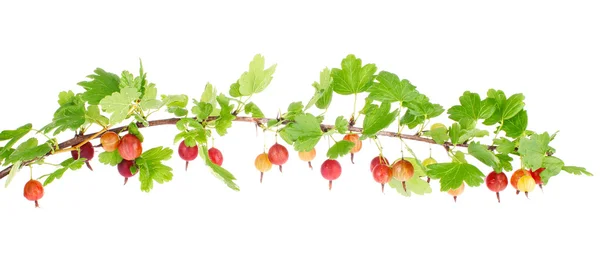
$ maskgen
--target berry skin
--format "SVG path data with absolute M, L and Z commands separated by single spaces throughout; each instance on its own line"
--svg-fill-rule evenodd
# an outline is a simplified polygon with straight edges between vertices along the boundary
M 119 145 L 118 148 L 119 153 L 123 159 L 132 161 L 139 157 L 142 153 L 142 146 L 140 141 L 135 135 L 131 134 L 126 134 L 128 135 L 123 136 Z
M 92 171 L 94 171 L 93 170 L 89 162 L 89 161 L 93 159 L 94 155 L 94 150 L 93 146 L 91 142 L 87 142 L 80 147 L 79 151 L 75 150 L 71 151 L 72 158 L 75 160 L 79 159 L 81 157 L 86 159 L 85 163 L 88 168 Z
M 545 169 L 546 168 L 540 168 L 535 171 L 533 171 L 529 170 L 532 176 L 536 183 L 536 185 L 537 183 L 542 191 L 543 191 L 543 182 L 540 175 Z
M 428 166 L 432 164 L 436 164 L 437 162 L 434 158 L 430 157 L 429 157 L 424 160 L 423 159 L 422 165 L 427 168 Z M 430 178 L 428 175 L 427 179 L 427 183 L 430 183 Z
M 325 161 L 324 161 L 322 165 L 321 166 L 321 173 L 324 179 L 329 180 L 329 190 L 331 190 L 332 186 L 332 181 L 337 179 L 341 176 L 342 168 L 340 164 L 337 160 L 329 159 Z
M 380 155 L 373 158 L 370 164 L 370 171 L 373 172 L 373 170 L 377 165 L 382 164 L 389 165 L 389 163 L 388 159 Z
M 316 156 L 316 150 L 314 147 L 313 149 L 307 152 L 298 151 L 299 158 L 303 161 L 308 162 L 309 168 L 312 169 L 313 169 L 311 162 Z
M 497 173 L 495 171 L 491 171 L 493 172 L 489 173 L 485 180 L 487 186 L 489 190 L 496 193 L 497 198 L 499 203 L 500 203 L 500 196 L 499 192 L 503 191 L 507 187 L 508 183 L 508 179 L 506 175 L 503 172 Z
M 127 160 L 122 160 L 117 166 L 119 173 L 124 177 L 125 177 L 124 181 L 124 185 L 126 185 L 128 178 L 134 176 L 139 170 L 139 169 L 135 164 L 133 161 Z M 133 166 L 135 170 L 135 171 L 133 174 L 131 171 L 131 167 Z
M 42 198 L 44 194 L 44 190 L 43 186 L 39 181 L 32 179 L 25 184 L 24 189 L 24 196 L 27 200 L 36 202 L 35 203 L 35 207 L 38 208 L 39 206 L 38 200 Z
M 392 174 L 394 178 L 402 182 L 403 188 L 405 192 L 406 190 L 406 184 L 405 182 L 413 177 L 414 173 L 414 167 L 409 161 L 402 159 L 401 160 L 393 164 L 392 169 Z
M 181 142 L 178 149 L 178 153 L 181 159 L 185 160 L 186 162 L 185 169 L 187 172 L 188 166 L 190 161 L 192 161 L 196 159 L 198 155 L 198 146 L 196 145 L 192 147 L 187 147 L 189 146 L 185 145 L 185 141 L 181 141 Z
M 272 167 L 272 163 L 269 160 L 268 154 L 266 153 L 262 153 L 258 155 L 255 160 L 255 168 L 261 172 L 260 179 L 260 183 L 262 183 L 263 179 L 264 172 L 265 172 L 269 171 Z
M 521 177 L 520 177 L 517 184 L 519 192 L 520 191 L 526 192 L 525 193 L 525 194 L 528 199 L 528 192 L 534 191 L 536 183 L 532 176 L 530 175 L 525 175 Z
M 216 149 L 218 148 L 211 147 L 208 151 L 208 154 L 210 161 L 219 166 L 221 166 L 223 162 L 223 156 L 220 150 Z
M 516 193 L 517 195 L 521 192 L 520 191 L 518 188 L 518 184 L 517 186 L 518 181 L 521 177 L 526 175 L 531 176 L 531 175 L 528 170 L 523 169 L 519 169 L 515 171 L 511 177 L 510 182 L 512 186 L 516 189 Z
M 120 144 L 120 139 L 118 135 L 114 132 L 110 131 L 103 134 L 100 139 L 103 149 L 107 152 L 112 152 L 117 149 L 119 144 Z
M 372 174 L 375 181 L 381 184 L 381 189 L 383 194 L 385 184 L 389 182 L 391 180 L 392 176 L 392 170 L 388 165 L 384 164 L 377 164 L 372 171 Z
M 456 189 L 452 189 L 448 190 L 448 193 L 453 196 L 454 202 L 456 202 L 457 198 L 457 196 L 461 195 L 464 191 L 465 187 L 465 185 L 463 181 L 460 187 Z
M 289 155 L 288 151 L 285 146 L 284 146 L 280 144 L 276 143 L 269 149 L 268 154 L 268 158 L 271 163 L 279 166 L 280 172 L 282 172 L 282 165 L 286 163 L 289 157 Z
M 350 150 L 351 156 L 351 162 L 354 164 L 353 158 L 354 160 L 354 154 L 360 151 L 362 147 L 362 142 L 359 137 L 358 134 L 346 134 L 343 138 L 343 140 L 350 141 L 354 143 L 354 145 L 352 149 Z

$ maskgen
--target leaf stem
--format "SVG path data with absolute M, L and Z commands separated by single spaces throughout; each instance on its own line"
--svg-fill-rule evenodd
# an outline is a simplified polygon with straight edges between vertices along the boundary
M 53 139 L 49 137 L 44 133 L 43 134 L 40 130 L 34 129 L 32 127 L 31 131 L 33 131 L 39 134 L 41 134 L 49 140 L 52 141 Z
M 504 120 L 502 120 L 496 132 L 495 131 L 495 135 L 492 141 L 492 142 L 491 146 L 492 145 L 496 144 L 494 142 L 497 138 L 503 126 L 504 122 Z
M 355 116 L 356 112 L 357 100 L 358 94 L 356 93 L 354 93 L 354 102 L 352 114 L 350 120 L 350 126 L 353 126 L 356 122 Z

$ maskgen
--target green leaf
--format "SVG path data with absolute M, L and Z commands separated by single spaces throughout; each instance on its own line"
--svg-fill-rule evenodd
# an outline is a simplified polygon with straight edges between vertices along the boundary
M 28 123 L 14 130 L 5 130 L 0 133 L 0 141 L 10 140 L 2 147 L 0 147 L 0 162 L 1 162 L 10 155 L 6 154 L 12 151 L 12 146 L 32 130 L 32 124 Z
M 475 166 L 465 163 L 456 163 L 444 163 L 432 164 L 428 166 L 429 176 L 434 179 L 440 179 L 441 191 L 446 191 L 459 188 L 463 182 L 472 187 L 477 187 L 483 183 L 485 175 Z
M 229 104 L 229 99 L 222 94 L 217 97 L 218 102 L 221 107 L 219 118 L 215 122 L 215 128 L 217 132 L 220 136 L 224 136 L 227 132 L 227 129 L 231 127 L 232 123 L 235 118 L 235 116 L 231 114 L 232 109 L 233 111 L 233 106 Z
M 506 154 L 510 154 L 515 153 L 516 146 L 515 142 L 508 140 L 510 139 L 504 138 L 499 138 L 501 139 L 496 139 L 492 142 L 497 145 L 496 149 L 499 153 Z
M 546 154 L 549 149 L 548 145 L 550 140 L 549 134 L 546 132 L 542 134 L 534 134 L 527 138 L 521 138 L 519 147 L 518 152 L 522 157 L 523 162 L 525 166 L 535 170 L 542 167 L 544 158 Z
M 297 101 L 299 102 L 292 102 L 288 107 L 288 111 L 283 115 L 284 119 L 288 120 L 293 121 L 296 115 L 301 114 L 303 113 L 303 109 L 304 109 L 303 105 L 301 101 Z
M 458 121 L 465 119 L 471 121 L 476 121 L 479 119 L 486 119 L 490 117 L 494 113 L 495 107 L 494 101 L 490 99 L 486 99 L 482 101 L 479 94 L 465 91 L 459 99 L 461 106 L 454 106 L 448 109 L 449 118 L 453 120 Z
M 425 119 L 425 117 L 423 116 L 414 116 L 410 111 L 406 111 L 404 115 L 402 117 L 400 121 L 400 125 L 404 125 L 412 129 L 418 126 L 419 125 L 424 123 Z
M 239 82 L 237 82 L 232 84 L 231 83 L 229 93 L 231 97 L 242 97 L 242 94 L 240 92 L 240 86 Z
M 341 95 L 349 95 L 364 92 L 372 86 L 375 77 L 374 75 L 377 69 L 376 64 L 366 64 L 363 68 L 361 59 L 356 58 L 354 55 L 350 54 L 346 58 L 342 60 L 341 69 L 337 68 L 332 69 L 332 82 L 331 84 L 333 91 Z
M 303 105 L 301 101 L 297 101 L 299 102 L 292 102 L 288 107 L 288 113 L 294 113 L 298 114 L 303 112 Z
M 119 164 L 123 159 L 122 158 L 117 150 L 110 152 L 102 151 L 98 156 L 99 162 L 106 165 L 115 166 Z
M 155 86 L 155 84 L 151 83 L 144 89 L 146 91 L 145 92 L 142 96 L 142 98 L 140 102 L 140 107 L 144 110 L 158 109 L 162 107 L 164 104 L 161 100 L 156 99 L 157 97 L 157 90 Z
M 345 140 L 341 140 L 337 142 L 328 150 L 328 151 L 326 155 L 329 159 L 337 159 L 338 157 L 342 157 L 348 154 L 353 147 L 354 147 L 354 143 L 350 141 Z
M 86 90 L 83 94 L 83 100 L 87 102 L 91 105 L 98 105 L 102 99 L 120 90 L 119 86 L 120 82 L 120 78 L 115 74 L 107 72 L 100 68 L 97 68 L 94 72 L 95 74 L 86 76 L 92 80 L 88 81 L 83 81 L 76 84 L 83 87 Z
M 20 139 L 21 138 L 29 132 L 32 128 L 32 124 L 28 123 L 14 130 L 3 130 L 0 134 L 0 141 L 11 140 L 16 138 Z
M 272 79 L 276 68 L 276 64 L 273 65 L 265 70 L 265 64 L 264 57 L 257 53 L 249 65 L 249 71 L 243 73 L 239 80 L 239 91 L 241 95 L 245 96 L 249 96 L 253 94 L 258 93 L 262 91 L 268 86 Z
M 330 104 L 332 99 L 333 89 L 331 85 L 332 78 L 331 77 L 331 71 L 327 68 L 320 72 L 320 83 L 315 82 L 311 85 L 315 88 L 315 93 L 304 109 L 305 111 L 311 107 L 316 104 L 317 108 L 322 109 L 326 109 Z
M 194 105 L 191 110 L 191 111 L 196 117 L 198 121 L 202 121 L 208 118 L 213 111 L 213 106 L 209 103 L 201 101 L 202 102 L 198 102 L 194 100 L 195 107 Z
M 593 176 L 593 174 L 592 174 L 585 169 L 586 168 L 575 166 L 563 166 L 562 169 L 564 171 L 571 174 L 578 175 L 582 175 L 584 174 L 588 176 Z
M 485 146 L 480 144 L 479 142 L 471 142 L 468 147 L 468 153 L 480 161 L 484 164 L 493 168 L 497 170 L 500 166 L 500 161 L 496 155 Z
M 462 141 L 460 141 L 461 137 L 467 133 L 467 131 L 462 129 L 460 124 L 458 123 L 453 123 L 449 128 L 449 136 L 452 144 L 456 145 L 457 144 L 462 143 Z
M 289 145 L 293 145 L 294 143 L 294 141 L 289 134 L 286 128 L 283 128 L 279 133 L 280 138 L 281 138 Z
M 512 164 L 511 163 L 513 160 L 514 159 L 507 154 L 498 154 L 495 156 L 499 159 L 500 163 L 500 167 L 497 169 L 495 169 L 496 172 L 500 172 L 501 171 L 500 169 L 501 167 L 504 171 L 509 172 L 513 170 Z
M 517 115 L 512 118 L 505 121 L 502 127 L 502 130 L 506 132 L 506 136 L 513 138 L 517 138 L 523 135 L 526 130 L 528 123 L 528 118 L 527 113 L 524 109 L 517 114 Z
M 207 132 L 203 126 L 195 120 L 191 118 L 183 118 L 176 123 L 176 127 L 182 132 L 177 134 L 174 139 L 174 143 L 179 143 L 183 139 L 185 142 L 186 146 L 190 147 L 194 147 L 198 144 L 203 144 L 207 142 Z M 210 105 L 209 103 L 205 105 Z
M 467 119 L 462 119 L 458 122 L 461 126 L 461 130 L 462 129 L 466 131 L 471 130 L 476 128 L 477 122 L 473 120 Z
M 59 98 L 58 102 L 59 106 L 63 106 L 65 105 L 72 104 L 74 99 L 76 96 L 73 91 L 69 90 L 70 91 L 63 91 L 58 94 Z
M 392 73 L 386 71 L 382 71 L 377 75 L 376 80 L 377 80 L 369 90 L 369 96 L 371 99 L 383 102 L 408 102 L 413 100 L 419 95 L 416 91 L 416 87 L 414 86 L 406 79 L 400 80 L 398 76 Z
M 461 151 L 458 151 L 458 150 L 454 152 L 454 158 L 453 162 L 460 163 L 468 163 L 466 159 L 466 158 L 465 154 Z
M 244 108 L 245 113 L 248 114 L 252 114 L 250 115 L 254 118 L 264 118 L 265 116 L 258 106 L 252 102 L 246 104 Z
M 57 179 L 61 179 L 65 172 L 70 169 L 73 170 L 77 170 L 81 168 L 85 162 L 86 160 L 85 158 L 81 158 L 77 160 L 75 160 L 71 158 L 69 158 L 61 163 L 62 168 L 60 168 L 56 170 L 52 173 L 45 175 L 46 177 L 45 182 L 44 180 L 43 186 L 46 186 L 51 183 L 55 180 Z
M 173 176 L 172 172 L 172 168 L 161 163 L 170 159 L 174 151 L 169 148 L 155 147 L 143 153 L 140 157 L 135 160 L 136 165 L 138 166 L 140 173 L 141 190 L 148 193 L 153 187 L 154 181 L 160 184 L 171 181 Z
M 10 148 L 8 148 L 0 147 L 0 152 L 2 152 L 2 154 L 0 156 L 0 163 L 11 155 L 14 151 L 14 149 Z
M 338 132 L 342 134 L 345 134 L 348 130 L 349 121 L 345 119 L 344 116 L 338 116 L 336 119 L 335 123 L 335 127 Z
M 144 137 L 141 132 L 140 132 L 136 123 L 134 122 L 133 122 L 128 125 L 128 133 L 129 133 L 136 136 L 143 144 L 144 141 Z
M 95 123 L 100 125 L 103 126 L 107 126 L 109 122 L 108 118 L 102 115 L 101 115 L 99 107 L 96 105 L 90 105 L 85 113 L 85 117 L 88 123 Z
M 187 115 L 188 114 L 188 110 L 186 109 L 188 102 L 188 97 L 189 96 L 181 94 L 183 95 L 161 95 L 161 98 L 163 102 L 163 104 L 167 106 L 167 112 L 172 113 L 176 116 L 179 117 L 183 117 Z
M 505 120 L 509 119 L 513 117 L 523 109 L 525 105 L 523 101 L 524 101 L 524 95 L 520 93 L 514 94 L 507 100 L 505 95 L 503 91 L 491 89 L 487 92 L 488 98 L 493 100 L 495 104 L 495 110 L 492 116 L 491 116 L 484 121 L 483 124 L 488 125 L 492 125 L 497 123 L 501 123 Z
M 206 145 L 203 145 L 199 151 L 199 155 L 205 162 L 205 163 L 209 168 L 214 176 L 224 182 L 227 186 L 233 190 L 238 191 L 240 190 L 234 181 L 237 179 L 228 171 L 222 167 L 215 164 L 209 159 L 208 154 L 208 149 Z
M 58 101 L 60 106 L 54 113 L 53 121 L 41 129 L 42 133 L 47 133 L 55 129 L 54 136 L 68 129 L 76 130 L 84 124 L 86 120 L 85 107 L 85 103 L 82 98 L 81 94 L 74 95 L 72 91 L 67 92 L 60 92 Z
M 316 146 L 320 139 L 323 133 L 320 127 L 320 123 L 314 115 L 308 113 L 304 113 L 296 116 L 294 122 L 289 123 L 283 130 L 288 139 L 292 142 L 296 151 L 310 151 Z
M 489 135 L 489 132 L 485 130 L 473 129 L 469 130 L 465 130 L 464 133 L 460 136 L 458 141 L 462 143 L 465 143 L 470 140 L 476 137 L 484 137 Z
M 206 85 L 200 101 L 206 103 L 210 104 L 212 106 L 211 111 L 208 116 L 218 116 L 220 112 L 220 110 L 217 106 L 217 92 L 216 88 L 214 88 L 212 84 L 208 83 Z M 231 97 L 240 97 L 239 92 L 239 84 L 235 83 L 233 84 L 238 86 L 237 87 L 238 95 L 236 96 L 231 95 L 233 96 Z M 230 96 L 231 94 L 231 89 L 230 91 Z
M 188 96 L 183 94 L 179 95 L 161 95 L 161 98 L 163 102 L 167 107 L 171 107 L 186 108 L 188 103 Z
M 45 181 L 43 182 L 43 186 L 46 186 L 53 182 L 56 179 L 60 179 L 68 169 L 69 168 L 62 167 L 64 168 L 60 168 L 51 173 L 47 175 Z
M 174 139 L 174 143 L 178 143 L 179 142 L 183 139 L 187 147 L 193 147 L 199 144 L 203 144 L 207 142 L 207 134 L 205 129 L 201 128 L 196 128 L 198 129 L 194 129 L 187 131 L 183 131 L 176 135 Z
M 129 88 L 133 88 L 137 90 L 139 90 L 139 88 L 141 83 L 139 83 L 140 80 L 138 77 L 137 81 L 138 83 L 136 83 L 136 79 L 134 78 L 133 74 L 126 70 L 125 70 L 123 71 L 122 71 L 119 83 L 119 87 L 120 89 Z
M 7 188 L 13 179 L 20 170 L 21 168 L 22 161 L 16 161 L 13 165 L 8 175 L 5 180 L 5 188 Z
M 417 117 L 422 117 L 429 119 L 436 117 L 440 115 L 444 112 L 444 108 L 440 105 L 429 102 L 429 98 L 422 94 L 418 94 L 415 99 L 404 104 L 409 110 L 411 114 Z
M 208 81 L 203 92 L 200 100 L 202 102 L 208 103 L 216 107 L 216 102 L 217 104 L 216 98 L 218 94 L 217 93 L 217 89 L 209 82 Z
M 552 156 L 545 156 L 543 160 L 542 167 L 546 168 L 545 169 L 540 175 L 541 178 L 544 184 L 547 184 L 549 179 L 554 176 L 558 175 L 561 172 L 564 165 L 564 162 L 560 159 L 556 157 Z
M 444 144 L 450 137 L 448 134 L 448 129 L 445 127 L 437 127 L 431 130 L 430 129 L 430 134 L 433 140 L 438 144 Z
M 6 160 L 5 164 L 14 163 L 17 161 L 28 161 L 45 155 L 51 151 L 51 147 L 48 143 L 44 143 L 38 146 L 38 140 L 35 138 L 31 138 L 26 141 L 20 144 L 10 156 Z
M 133 88 L 125 88 L 120 91 L 109 96 L 108 96 L 100 101 L 100 105 L 104 111 L 111 114 L 109 124 L 114 125 L 120 123 L 128 117 L 128 113 L 131 108 L 134 101 L 140 98 L 140 92 Z
M 370 111 L 366 114 L 363 123 L 363 134 L 369 136 L 375 135 L 378 132 L 388 127 L 398 117 L 399 111 L 397 108 L 394 112 L 390 112 L 391 104 L 384 102 L 378 107 L 376 106 Z
M 84 158 L 82 158 L 75 160 L 73 158 L 69 158 L 59 164 L 62 166 L 68 168 L 73 171 L 81 169 L 85 163 L 86 159 Z

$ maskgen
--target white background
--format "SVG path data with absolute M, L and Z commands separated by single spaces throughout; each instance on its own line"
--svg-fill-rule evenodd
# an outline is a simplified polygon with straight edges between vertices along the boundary
M 600 19 L 596 6 L 575 0 L 559 4 L 522 1 L 500 4 L 448 1 L 421 1 L 417 4 L 371 1 L 331 3 L 243 1 L 203 4 L 108 1 L 90 3 L 25 2 L 0 4 L 0 48 L 1 130 L 12 129 L 31 121 L 37 129 L 50 122 L 60 90 L 83 91 L 76 84 L 98 67 L 118 74 L 122 70 L 138 71 L 138 58 L 142 59 L 150 81 L 156 83 L 160 94 L 184 93 L 198 99 L 206 82 L 210 81 L 223 93 L 241 75 L 256 52 L 266 56 L 267 64 L 279 64 L 270 87 L 254 101 L 270 116 L 297 100 L 307 101 L 313 93 L 311 85 L 325 66 L 336 67 L 349 52 L 413 82 L 420 91 L 447 108 L 458 103 L 458 98 L 465 89 L 483 94 L 490 88 L 502 89 L 509 94 L 524 92 L 529 118 L 529 128 L 537 132 L 561 130 L 553 145 L 567 165 L 582 165 L 598 175 L 596 123 L 600 43 L 597 36 Z M 599 184 L 599 178 L 563 174 L 552 178 L 544 193 L 536 189 L 528 200 L 522 195 L 516 196 L 511 185 L 503 192 L 501 205 L 486 187 L 467 188 L 456 204 L 448 194 L 439 192 L 439 183 L 433 182 L 434 194 L 405 198 L 388 189 L 383 196 L 368 171 L 368 163 L 376 153 L 375 145 L 366 141 L 353 166 L 347 157 L 342 159 L 343 173 L 330 193 L 318 170 L 310 171 L 293 152 L 282 176 L 276 169 L 266 174 L 261 186 L 252 161 L 262 151 L 263 135 L 256 136 L 253 125 L 236 122 L 227 137 L 215 139 L 225 158 L 224 166 L 236 175 L 242 192 L 231 192 L 196 160 L 185 173 L 184 164 L 176 155 L 169 162 L 175 173 L 173 181 L 156 187 L 150 194 L 140 192 L 137 179 L 124 186 L 116 169 L 93 161 L 94 171 L 68 172 L 63 178 L 47 187 L 39 210 L 22 196 L 22 187 L 29 178 L 28 170 L 21 171 L 8 188 L 0 188 L 0 262 L 126 262 L 162 261 L 167 262 L 348 262 L 446 261 L 455 262 L 534 262 L 546 261 L 599 262 L 597 253 Z M 142 130 L 147 138 L 144 148 L 173 145 L 174 126 Z M 335 96 L 327 121 L 351 113 L 351 97 Z M 399 141 L 384 138 L 384 152 L 388 158 L 399 158 Z M 325 159 L 326 141 L 319 144 L 316 167 Z M 428 145 L 411 143 L 421 156 L 427 157 Z M 435 159 L 447 161 L 442 148 L 433 147 Z M 50 172 L 51 168 L 35 167 L 35 177 Z M 67 154 L 48 159 L 55 162 L 68 158 Z M 449 124 L 446 113 L 435 120 Z M 267 144 L 273 144 L 273 135 L 269 134 Z

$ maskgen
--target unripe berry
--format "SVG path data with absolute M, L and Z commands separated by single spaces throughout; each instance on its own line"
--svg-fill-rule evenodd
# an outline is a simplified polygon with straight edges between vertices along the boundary
M 260 153 L 256 158 L 254 163 L 257 170 L 261 171 L 260 178 L 260 183 L 262 183 L 263 179 L 264 172 L 268 171 L 272 168 L 272 164 L 269 160 L 268 154 L 266 153 Z
M 456 189 L 452 189 L 448 190 L 448 193 L 453 196 L 454 201 L 456 202 L 457 198 L 457 196 L 461 195 L 464 191 L 465 187 L 465 185 L 463 181 L 460 187 Z
M 309 168 L 312 169 L 313 169 L 311 162 L 316 156 L 316 149 L 314 148 L 309 151 L 305 152 L 301 151 L 298 152 L 299 158 L 303 161 L 308 162 Z
M 362 142 L 357 134 L 351 133 L 353 134 L 346 134 L 343 138 L 343 140 L 349 141 L 354 143 L 354 145 L 352 149 L 350 150 L 351 156 L 351 162 L 354 164 L 353 158 L 354 160 L 354 154 L 360 151 L 362 147 Z

